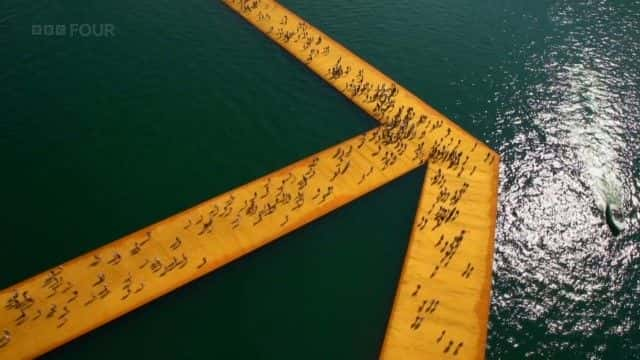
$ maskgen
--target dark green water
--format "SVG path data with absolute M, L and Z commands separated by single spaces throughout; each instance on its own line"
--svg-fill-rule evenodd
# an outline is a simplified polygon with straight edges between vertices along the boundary
M 372 127 L 377 124 L 218 1 L 31 1 L 1 0 L 0 5 L 0 115 L 1 209 L 0 289 L 6 286 Z M 323 1 L 285 0 L 281 1 L 497 149 L 503 156 L 493 295 L 487 356 L 491 359 L 640 359 L 640 1 L 497 1 Z M 178 358 L 271 359 L 374 359 L 379 352 L 424 174 L 420 169 L 382 189 L 226 267 L 49 354 L 52 359 Z M 114 37 L 32 36 L 32 24 L 114 24 Z M 604 222 L 602 212 L 606 201 L 619 205 L 628 230 L 613 238 Z

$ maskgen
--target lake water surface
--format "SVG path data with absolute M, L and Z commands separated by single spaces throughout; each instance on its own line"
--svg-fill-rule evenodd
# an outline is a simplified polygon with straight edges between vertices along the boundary
M 0 90 L 1 218 L 0 289 L 377 125 L 370 118 L 220 2 L 199 0 L 26 1 L 0 1 Z M 640 359 L 640 1 L 497 0 L 395 1 L 281 0 L 288 6 L 503 154 L 491 314 L 487 354 L 489 359 Z M 181 358 L 272 359 L 373 359 L 378 355 L 401 267 L 424 174 L 422 168 L 312 224 L 48 355 L 53 359 Z M 627 228 L 619 237 L 611 236 L 602 213 L 607 202 L 618 206 Z M 70 36 L 71 24 L 113 24 L 114 36 Z M 67 35 L 33 35 L 35 25 L 66 25 Z

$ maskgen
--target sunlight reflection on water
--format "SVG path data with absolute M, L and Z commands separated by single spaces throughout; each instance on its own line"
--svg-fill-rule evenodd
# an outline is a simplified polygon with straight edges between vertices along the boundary
M 639 8 L 610 5 L 605 1 L 579 5 L 559 0 L 548 14 L 554 32 L 545 39 L 544 52 L 527 59 L 524 66 L 541 81 L 527 83 L 514 76 L 495 101 L 505 104 L 498 114 L 498 126 L 502 131 L 515 133 L 511 140 L 503 143 L 499 150 L 503 155 L 500 212 L 496 243 L 494 287 L 489 352 L 489 358 L 502 358 L 517 354 L 537 358 L 547 358 L 555 353 L 580 357 L 609 358 L 623 348 L 640 350 L 639 345 L 632 340 L 640 325 L 638 297 L 638 264 L 640 256 L 638 206 L 640 202 L 638 172 L 640 93 Z M 613 237 L 604 220 L 604 210 L 607 203 L 619 206 L 627 229 L 619 237 Z M 620 341 L 628 344 L 616 349 Z M 613 342 L 613 336 L 625 336 Z

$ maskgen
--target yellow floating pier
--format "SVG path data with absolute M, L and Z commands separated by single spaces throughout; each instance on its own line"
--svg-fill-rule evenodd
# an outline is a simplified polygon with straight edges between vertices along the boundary
M 396 359 L 413 359 L 457 357 L 470 359 L 484 358 L 490 295 L 498 180 L 499 155 L 444 116 L 360 58 L 290 11 L 272 0 L 225 0 L 227 4 L 365 111 L 388 127 L 402 129 L 417 129 L 409 140 L 426 154 L 429 162 L 423 190 L 395 301 L 381 353 L 381 358 Z
M 0 351 L 0 359 L 29 358 L 45 352 L 126 313 L 271 241 L 349 202 L 419 166 L 425 159 L 415 156 L 417 147 L 406 140 L 395 143 L 386 143 L 387 130 L 377 128 L 201 204 L 0 292 L 0 329 L 7 330 Z M 397 154 L 394 158 L 384 157 L 385 152 Z
M 161 296 L 300 227 L 428 162 L 428 169 L 412 234 L 381 354 L 381 358 L 398 359 L 453 357 L 482 359 L 485 352 L 497 194 L 499 156 L 445 117 L 339 44 L 274 1 L 266 0 L 228 0 L 227 4 L 379 121 L 381 126 L 104 246 L 0 292 L 0 359 L 19 359 L 36 357 Z
M 484 358 L 485 352 L 492 269 L 494 232 L 496 208 L 498 162 L 483 167 L 472 175 L 463 173 L 448 164 L 431 161 L 429 165 L 402 273 L 382 350 L 381 357 L 391 359 L 431 359 L 457 356 L 467 359 Z

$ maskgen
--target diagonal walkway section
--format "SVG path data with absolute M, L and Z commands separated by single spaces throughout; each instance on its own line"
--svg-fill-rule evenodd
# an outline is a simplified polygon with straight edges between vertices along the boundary
M 16 359 L 31 358 L 44 353 L 222 266 L 298 228 L 420 166 L 426 160 L 418 156 L 417 146 L 402 138 L 392 143 L 385 140 L 389 135 L 386 129 L 379 127 L 214 198 L 29 279 L 0 292 L 0 359 Z

